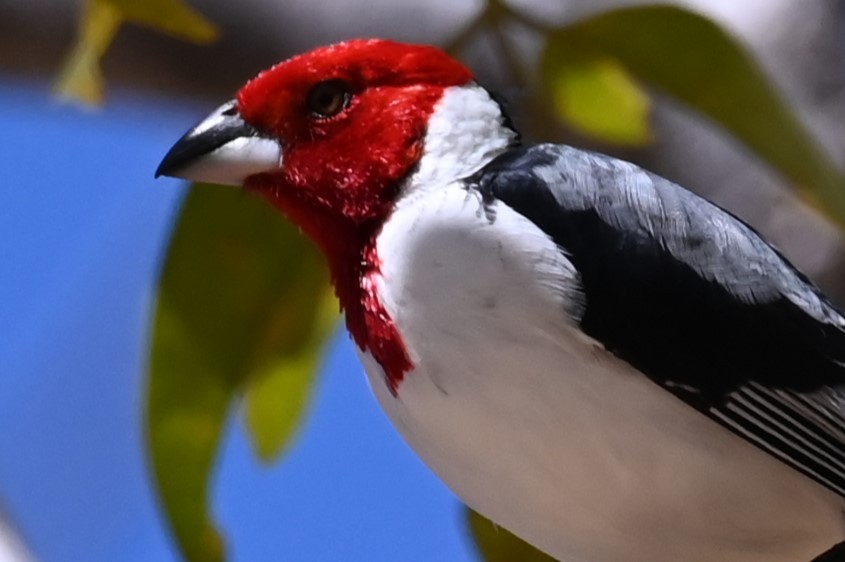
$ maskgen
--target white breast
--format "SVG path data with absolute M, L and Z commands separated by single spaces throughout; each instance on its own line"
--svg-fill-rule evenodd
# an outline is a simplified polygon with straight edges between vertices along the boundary
M 501 202 L 486 208 L 477 196 L 455 184 L 445 189 L 408 194 L 385 225 L 376 245 L 382 264 L 380 298 L 402 334 L 415 367 L 407 374 L 395 399 L 386 388 L 382 370 L 368 353 L 361 354 L 373 391 L 402 436 L 441 479 L 470 506 L 558 558 L 571 562 L 752 562 L 807 562 L 843 538 L 839 504 L 832 494 L 738 438 L 667 393 L 585 337 L 568 318 L 582 309 L 576 272 L 561 251 L 539 229 Z

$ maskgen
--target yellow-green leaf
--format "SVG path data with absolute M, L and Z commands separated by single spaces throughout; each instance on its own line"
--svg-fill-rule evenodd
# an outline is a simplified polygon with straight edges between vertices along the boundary
M 224 547 L 207 510 L 209 483 L 225 420 L 242 389 L 249 387 L 254 401 L 291 413 L 284 418 L 261 418 L 260 433 L 273 434 L 271 452 L 279 451 L 303 410 L 319 352 L 329 328 L 326 310 L 328 277 L 321 260 L 311 244 L 264 202 L 238 189 L 215 186 L 195 186 L 187 196 L 170 243 L 159 286 L 152 337 L 147 407 L 147 431 L 154 476 L 165 513 L 185 559 L 196 561 L 223 561 Z M 289 384 L 279 378 L 288 375 L 296 381 Z
M 284 302 L 299 305 L 294 315 L 287 311 L 279 311 L 302 325 L 303 334 L 310 335 L 306 341 L 286 352 L 283 361 L 277 361 L 263 373 L 257 373 L 248 384 L 245 395 L 245 416 L 255 453 L 264 462 L 273 461 L 292 440 L 304 410 L 310 401 L 310 394 L 313 387 L 313 374 L 317 368 L 321 351 L 332 328 L 337 322 L 338 301 L 323 278 L 316 279 L 308 275 L 300 275 L 292 293 Z M 322 303 L 314 298 L 314 283 L 323 283 L 325 288 Z M 283 401 L 278 397 L 287 397 Z
M 484 562 L 555 562 L 555 559 L 543 553 L 503 528 L 496 525 L 473 510 L 466 508 L 465 512 L 468 527 Z
M 707 116 L 745 144 L 798 187 L 809 188 L 823 200 L 828 211 L 845 224 L 845 183 L 841 174 L 793 114 L 743 47 L 716 24 L 703 16 L 677 7 L 656 5 L 614 10 L 556 30 L 549 35 L 542 57 L 541 67 L 545 84 L 554 84 L 554 76 L 560 69 L 557 60 L 568 60 L 574 52 L 584 56 L 613 59 L 637 80 L 669 95 Z
M 213 25 L 180 0 L 86 0 L 82 7 L 77 40 L 56 82 L 55 91 L 62 97 L 93 105 L 101 103 L 103 98 L 104 84 L 99 62 L 108 49 L 121 25 L 127 20 L 187 40 L 199 43 L 207 43 L 217 38 L 217 30 Z
M 181 0 L 108 0 L 121 11 L 127 21 L 146 26 L 158 31 L 189 41 L 202 44 L 211 42 L 217 38 L 218 32 L 215 26 Z
M 99 65 L 99 61 L 110 45 L 123 20 L 120 10 L 106 0 L 89 0 L 84 4 L 79 26 L 78 38 L 59 76 L 55 88 L 60 96 L 80 101 L 87 104 L 100 104 L 103 96 L 103 80 Z
M 545 57 L 542 62 L 551 68 L 543 68 L 542 74 L 547 80 L 546 88 L 557 115 L 581 133 L 606 141 L 623 145 L 643 145 L 651 140 L 648 119 L 650 103 L 649 97 L 634 81 L 627 71 L 614 58 L 602 55 L 596 55 L 574 50 L 560 50 L 552 57 Z

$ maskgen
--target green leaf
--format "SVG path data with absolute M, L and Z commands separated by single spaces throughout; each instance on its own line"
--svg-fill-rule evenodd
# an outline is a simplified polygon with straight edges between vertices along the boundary
M 103 80 L 99 65 L 100 58 L 104 55 L 123 21 L 123 17 L 118 9 L 106 0 L 89 0 L 84 6 L 80 23 L 79 36 L 75 45 L 56 82 L 55 89 L 59 96 L 80 101 L 87 104 L 98 104 L 102 102 L 103 92 Z
M 92 105 L 100 104 L 103 98 L 104 84 L 99 62 L 108 49 L 121 25 L 127 20 L 195 43 L 208 43 L 217 38 L 217 32 L 214 26 L 179 0 L 87 0 L 83 5 L 77 40 L 56 82 L 55 90 L 59 96 Z
M 542 69 L 547 81 L 546 87 L 558 116 L 583 134 L 613 143 L 625 145 L 643 145 L 651 140 L 648 119 L 650 103 L 649 97 L 634 81 L 627 71 L 614 58 L 572 50 L 558 51 L 554 58 L 545 58 L 543 62 L 553 67 Z
M 166 515 L 185 559 L 196 561 L 221 561 L 225 551 L 207 511 L 209 483 L 226 416 L 241 391 L 246 387 L 261 409 L 275 408 L 289 413 L 285 416 L 260 415 L 256 430 L 264 458 L 280 450 L 303 411 L 320 347 L 328 333 L 327 293 L 328 277 L 314 247 L 270 207 L 247 192 L 219 186 L 197 186 L 188 194 L 171 240 L 161 277 L 153 327 L 147 406 L 147 431 L 154 476 Z M 294 382 L 283 381 L 288 374 Z
M 292 440 L 313 389 L 313 375 L 316 371 L 323 347 L 338 317 L 338 303 L 321 269 L 311 264 L 310 270 L 299 275 L 294 279 L 287 295 L 280 298 L 279 303 L 286 306 L 279 311 L 281 321 L 272 323 L 275 330 L 283 329 L 298 330 L 305 339 L 288 339 L 295 345 L 283 350 L 284 357 L 251 379 L 246 390 L 245 398 L 246 404 L 245 414 L 255 453 L 264 462 L 274 461 Z M 268 332 L 265 336 L 270 341 L 278 341 L 287 338 Z M 315 294 L 315 287 L 324 287 L 321 303 L 319 292 Z M 284 402 L 278 399 L 286 396 Z
M 169 34 L 175 37 L 200 44 L 204 44 L 214 41 L 218 35 L 218 31 L 213 24 L 180 0 L 108 0 L 119 9 L 127 21 L 146 26 L 158 31 Z
M 810 189 L 824 200 L 827 209 L 845 225 L 845 181 L 837 169 L 799 122 L 743 47 L 715 23 L 698 14 L 675 7 L 656 5 L 614 10 L 554 31 L 549 35 L 541 60 L 541 72 L 547 88 L 553 93 L 558 73 L 565 72 L 566 63 L 574 55 L 601 60 L 614 60 L 634 78 L 677 99 L 702 113 L 726 129 L 797 186 Z
M 508 531 L 496 525 L 473 510 L 466 508 L 465 513 L 467 524 L 480 554 L 485 562 L 555 562 L 555 559 L 543 553 Z

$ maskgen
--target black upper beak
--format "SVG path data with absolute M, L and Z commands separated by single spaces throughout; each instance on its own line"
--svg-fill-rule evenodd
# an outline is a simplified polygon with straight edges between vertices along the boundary
M 237 109 L 236 101 L 232 100 L 221 106 L 179 139 L 166 154 L 156 170 L 155 178 L 162 175 L 206 182 L 239 185 L 250 175 L 277 169 L 281 166 L 282 156 L 281 147 L 278 142 L 261 133 L 242 119 Z

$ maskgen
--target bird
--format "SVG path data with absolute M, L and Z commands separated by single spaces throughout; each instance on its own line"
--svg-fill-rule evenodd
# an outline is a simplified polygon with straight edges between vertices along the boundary
M 264 198 L 317 245 L 327 262 L 346 325 L 376 399 L 402 437 L 430 469 L 467 505 L 556 559 L 567 562 L 845 562 L 845 318 L 816 286 L 756 231 L 729 212 L 674 183 L 629 162 L 566 145 L 528 142 L 520 136 L 499 97 L 483 87 L 466 66 L 437 48 L 378 39 L 353 39 L 296 55 L 253 77 L 228 101 L 179 139 L 162 160 L 155 175 L 239 186 Z

